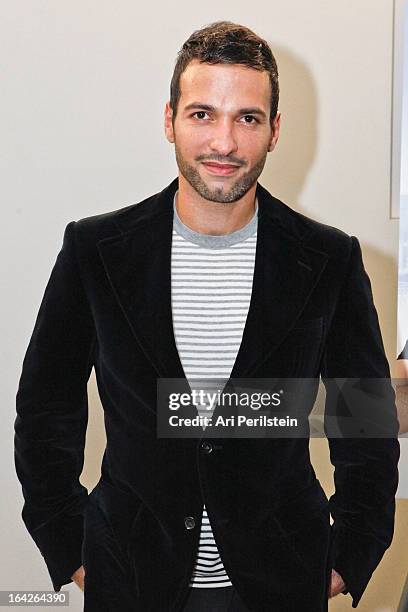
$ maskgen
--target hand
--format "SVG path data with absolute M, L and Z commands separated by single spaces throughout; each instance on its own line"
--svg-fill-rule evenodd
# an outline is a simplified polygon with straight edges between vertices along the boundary
M 331 579 L 331 583 L 329 587 L 328 594 L 328 598 L 334 597 L 346 589 L 346 586 L 340 574 L 336 570 L 332 569 Z
M 84 583 L 85 571 L 83 566 L 81 566 L 78 570 L 77 569 L 71 577 L 71 578 L 76 585 L 83 591 L 84 591 Z
M 397 413 L 399 424 L 399 433 L 403 434 L 408 432 L 408 359 L 400 359 L 395 361 L 395 376 L 399 382 L 396 385 L 396 399 Z

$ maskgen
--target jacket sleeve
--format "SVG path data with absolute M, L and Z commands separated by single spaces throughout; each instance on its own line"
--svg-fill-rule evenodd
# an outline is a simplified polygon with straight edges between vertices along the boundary
M 336 308 L 329 329 L 322 364 L 322 379 L 326 389 L 325 426 L 334 473 L 335 492 L 328 501 L 333 519 L 332 532 L 332 566 L 343 578 L 353 600 L 352 607 L 356 607 L 375 569 L 392 541 L 394 529 L 395 495 L 398 483 L 398 463 L 400 452 L 395 395 L 390 379 L 389 365 L 386 358 L 369 278 L 364 268 L 360 244 L 356 237 L 352 236 L 348 269 L 338 297 Z
M 15 463 L 17 475 L 21 483 L 24 499 L 22 514 L 23 521 L 45 560 L 55 590 L 59 591 L 62 585 L 71 582 L 71 576 L 82 564 L 83 512 L 87 497 L 87 489 L 78 482 L 83 466 L 84 449 L 88 412 L 87 382 L 92 368 L 95 337 L 93 321 L 80 276 L 75 247 L 75 234 L 76 222 L 72 221 L 65 228 L 62 247 L 57 257 L 44 293 L 31 338 L 24 359 L 16 397 L 15 442 Z

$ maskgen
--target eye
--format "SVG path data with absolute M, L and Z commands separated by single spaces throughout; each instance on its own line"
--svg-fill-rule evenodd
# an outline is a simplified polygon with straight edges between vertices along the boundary
M 255 123 L 259 123 L 258 119 L 252 115 L 245 115 L 244 117 L 245 119 L 249 118 L 251 120 L 250 122 L 246 121 L 244 121 L 246 124 L 251 125 Z M 191 117 L 195 117 L 198 119 L 204 119 L 204 115 L 208 114 L 204 111 L 195 111 L 191 116 Z
M 252 115 L 246 115 L 244 116 L 245 120 L 247 118 L 253 119 L 255 121 L 251 121 L 250 124 L 257 123 L 258 123 L 258 120 Z M 248 123 L 247 121 L 246 123 Z
M 202 114 L 200 115 L 204 115 L 207 113 L 204 111 L 197 111 L 190 116 L 194 117 L 196 115 Z M 204 117 L 196 117 L 200 119 Z

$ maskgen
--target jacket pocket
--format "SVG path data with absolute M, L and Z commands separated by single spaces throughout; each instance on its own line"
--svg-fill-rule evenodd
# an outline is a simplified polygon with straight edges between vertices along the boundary
M 324 344 L 324 317 L 319 317 L 313 319 L 298 321 L 285 336 L 278 349 L 279 358 L 276 364 L 277 371 L 288 378 L 307 378 L 316 376 L 319 368 L 319 364 Z
M 144 505 L 140 498 L 133 494 L 124 490 L 113 484 L 105 480 L 101 479 L 93 490 L 90 495 L 91 499 L 97 503 L 103 513 L 120 548 L 126 556 L 128 555 L 129 541 L 134 524 L 142 512 Z
M 270 527 L 275 535 L 288 536 L 306 529 L 311 520 L 318 516 L 324 517 L 328 522 L 330 516 L 328 499 L 318 479 L 316 479 L 312 484 L 296 492 L 296 494 L 287 498 L 276 507 L 271 516 Z
M 317 318 L 301 320 L 303 319 L 298 320 L 292 328 L 290 333 L 294 331 L 307 330 L 311 330 L 320 329 L 323 327 L 324 317 L 322 316 Z
M 283 344 L 290 346 L 304 346 L 310 350 L 311 345 L 317 345 L 319 346 L 322 340 L 324 327 L 324 316 L 312 319 L 304 320 L 299 320 L 291 329 L 284 339 Z
M 328 579 L 327 575 L 329 562 L 327 558 L 330 534 L 330 516 L 328 500 L 317 479 L 313 484 L 275 509 L 269 524 L 269 538 L 273 543 L 273 548 L 281 551 L 281 556 L 286 555 L 287 562 L 291 564 L 294 573 L 298 572 L 315 580 L 317 576 L 326 576 L 326 583 Z

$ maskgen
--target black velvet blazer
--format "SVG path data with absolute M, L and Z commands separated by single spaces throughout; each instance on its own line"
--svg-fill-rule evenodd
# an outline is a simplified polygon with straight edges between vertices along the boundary
M 184 377 L 172 327 L 170 262 L 174 195 L 178 187 L 178 177 L 162 191 L 134 205 L 69 223 L 46 289 L 24 359 L 17 395 L 17 417 L 15 423 L 15 461 L 24 496 L 23 520 L 44 557 L 55 589 L 59 590 L 83 561 L 83 521 L 89 499 L 86 488 L 80 484 L 87 419 L 87 383 L 93 366 L 105 417 L 107 445 L 103 460 L 101 480 L 91 493 L 108 519 L 117 543 L 129 560 L 137 592 L 134 610 L 177 612 L 188 588 L 198 545 L 202 507 L 205 502 L 225 569 L 249 610 L 282 612 L 288 610 L 316 612 L 327 609 L 327 590 L 332 566 L 342 575 L 356 607 L 375 568 L 392 541 L 399 459 L 398 424 L 392 387 L 388 380 L 385 395 L 394 435 L 375 439 L 329 439 L 331 460 L 335 468 L 335 494 L 327 499 L 310 463 L 308 438 L 247 439 L 220 439 L 209 449 L 205 434 L 195 439 L 165 439 L 156 435 L 156 379 Z M 327 381 L 334 377 L 389 378 L 389 372 L 368 276 L 364 270 L 359 240 L 337 229 L 312 220 L 292 210 L 258 183 L 258 236 L 252 296 L 242 341 L 230 378 L 323 377 L 328 400 L 332 391 Z M 314 398 L 308 398 L 304 410 L 310 414 Z M 371 397 L 373 416 L 376 409 L 375 397 Z

